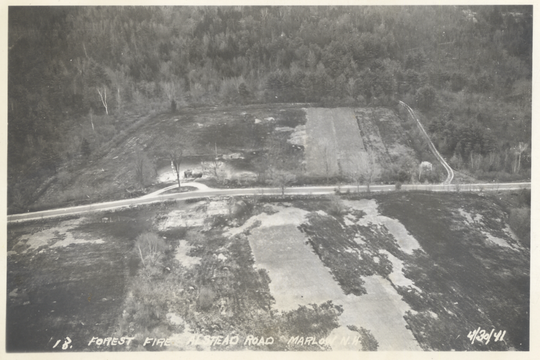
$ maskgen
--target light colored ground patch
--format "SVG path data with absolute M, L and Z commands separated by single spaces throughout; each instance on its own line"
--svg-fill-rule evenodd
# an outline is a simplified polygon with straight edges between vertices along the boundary
M 238 181 L 248 183 L 257 180 L 258 176 L 255 172 L 249 171 L 238 171 L 231 168 L 224 170 L 224 172 L 225 178 L 229 180 Z
M 227 259 L 227 257 L 221 253 L 217 256 L 218 259 L 222 261 L 226 261 Z
M 66 237 L 64 240 L 56 242 L 55 244 L 51 245 L 51 248 L 61 247 L 65 247 L 72 244 L 101 244 L 105 242 L 101 239 L 93 240 L 87 240 L 75 239 L 71 233 L 66 233 Z
M 184 324 L 184 322 L 183 318 L 173 313 L 167 313 L 166 316 L 168 321 L 174 325 L 180 325 Z
M 230 229 L 223 235 L 230 237 L 242 233 L 248 229 L 252 228 L 257 222 L 261 222 L 260 227 L 269 227 L 289 224 L 297 226 L 301 224 L 305 221 L 305 215 L 309 213 L 303 210 L 291 207 L 284 207 L 269 205 L 272 210 L 278 212 L 270 215 L 262 213 L 252 217 L 245 222 L 242 226 Z
M 404 225 L 397 220 L 381 215 L 378 211 L 378 207 L 376 201 L 372 199 L 363 199 L 354 201 L 346 200 L 343 201 L 344 205 L 355 209 L 362 210 L 366 215 L 356 221 L 356 225 L 366 226 L 373 225 L 384 226 L 397 242 L 402 251 L 408 254 L 412 254 L 414 249 L 421 249 L 421 247 L 417 240 L 408 232 Z
M 30 235 L 23 235 L 17 245 L 25 243 L 30 247 L 23 251 L 25 253 L 29 251 L 33 251 L 39 248 L 49 246 L 51 242 L 58 238 L 58 233 L 53 229 L 47 229 L 35 233 Z
M 461 208 L 458 209 L 459 213 L 465 220 L 468 225 L 472 226 L 482 233 L 486 238 L 489 241 L 503 247 L 509 248 L 516 249 L 516 246 L 515 246 L 504 239 L 494 235 L 488 231 L 485 231 L 489 228 L 484 224 L 484 217 L 480 214 L 472 214 Z M 507 224 L 505 224 L 504 233 L 511 239 L 516 240 L 515 234 L 511 230 Z
M 360 296 L 349 295 L 335 302 L 343 305 L 344 311 L 340 318 L 340 324 L 360 326 L 370 330 L 379 343 L 379 351 L 413 350 L 420 351 L 421 349 L 411 333 L 406 327 L 407 324 L 403 317 L 406 311 L 410 310 L 409 306 L 405 303 L 389 281 L 378 275 L 374 275 L 363 278 L 365 282 L 364 286 L 367 290 L 367 294 Z
M 306 131 L 307 137 L 305 151 L 307 173 L 316 176 L 325 176 L 327 175 L 334 176 L 342 174 L 349 174 L 359 170 L 360 167 L 367 162 L 368 155 L 364 147 L 364 143 L 355 116 L 354 110 L 350 108 L 306 108 L 305 108 L 307 121 L 306 126 Z
M 505 224 L 505 228 L 503 230 L 510 238 L 516 242 L 516 244 L 519 244 L 519 239 L 512 229 L 510 227 L 508 224 Z
M 288 142 L 293 145 L 301 146 L 305 147 L 306 145 L 307 140 L 306 125 L 299 125 L 294 128 L 294 129 L 289 138 L 287 141 Z
M 353 239 L 357 244 L 361 245 L 365 245 L 366 243 L 365 238 L 360 234 L 356 234 L 356 235 Z
M 271 293 L 276 301 L 275 307 L 280 310 L 289 310 L 296 309 L 298 305 L 318 304 L 331 300 L 336 304 L 343 306 L 344 311 L 339 319 L 340 327 L 332 332 L 336 335 L 357 337 L 357 333 L 352 332 L 345 326 L 352 325 L 371 330 L 380 345 L 379 350 L 420 350 L 410 331 L 406 329 L 403 316 L 408 308 L 389 281 L 379 276 L 372 276 L 365 279 L 368 294 L 363 296 L 345 295 L 339 285 L 307 243 L 305 235 L 296 228 L 304 219 L 306 212 L 299 209 L 274 207 L 278 212 L 272 215 L 262 214 L 255 216 L 256 220 L 249 219 L 246 224 L 259 220 L 261 225 L 253 229 L 248 237 L 254 255 L 256 267 L 267 269 L 271 281 L 269 285 Z M 333 346 L 337 349 L 358 349 L 359 343 L 350 347 L 337 343 Z
M 390 253 L 385 250 L 380 250 L 379 252 L 386 255 L 392 264 L 392 272 L 389 276 L 390 281 L 397 286 L 410 287 L 415 288 L 418 292 L 422 292 L 421 289 L 416 286 L 413 281 L 408 278 L 404 276 L 403 270 L 404 266 L 402 261 Z
M 305 236 L 292 224 L 283 224 L 279 226 L 267 226 L 253 229 L 248 239 L 253 250 L 256 266 L 267 270 L 272 281 L 269 285 L 270 290 L 276 301 L 275 307 L 281 310 L 292 310 L 297 308 L 299 304 L 306 305 L 313 303 L 319 304 L 335 297 L 335 293 L 342 293 L 341 289 L 334 280 L 328 269 L 324 267 L 319 258 L 312 252 L 311 248 L 306 242 Z M 326 284 L 333 284 L 327 287 Z
M 217 215 L 227 215 L 229 211 L 226 200 L 214 200 L 199 204 L 193 204 L 192 206 L 188 206 L 182 209 L 171 210 L 158 225 L 159 231 L 164 231 L 168 229 L 179 227 L 196 227 L 203 226 L 206 218 Z
M 498 237 L 494 236 L 488 232 L 484 231 L 482 231 L 482 234 L 485 235 L 488 240 L 500 246 L 509 248 L 513 248 L 507 241 Z
M 461 215 L 465 218 L 467 223 L 471 225 L 484 222 L 483 221 L 483 216 L 480 214 L 471 214 L 463 209 L 461 208 L 458 209 L 458 210 L 460 214 Z
M 101 244 L 105 242 L 101 239 L 91 240 L 86 240 L 75 238 L 73 234 L 70 230 L 78 226 L 81 222 L 83 218 L 79 218 L 60 222 L 57 226 L 39 231 L 32 234 L 28 234 L 22 235 L 18 243 L 14 247 L 14 249 L 21 249 L 27 246 L 29 247 L 22 251 L 23 252 L 34 251 L 42 247 L 49 248 L 65 247 L 74 244 Z
M 284 126 L 282 127 L 276 126 L 274 130 L 276 132 L 290 132 L 294 131 L 294 129 L 290 127 Z
M 252 178 L 257 176 L 254 172 L 246 171 L 238 171 L 229 161 L 220 161 L 218 164 L 218 173 L 225 178 L 235 180 L 237 179 Z M 212 163 L 210 162 L 201 162 L 187 161 L 182 163 L 180 169 L 180 177 L 181 181 L 185 179 L 184 173 L 187 169 L 203 173 L 203 178 L 211 177 L 215 176 L 213 172 Z M 161 168 L 157 171 L 157 182 L 162 183 L 168 183 L 177 181 L 176 173 L 169 165 Z
M 196 212 L 192 213 L 189 213 L 184 210 L 172 210 L 167 216 L 166 220 L 162 221 L 159 225 L 159 229 L 162 231 L 173 228 L 180 227 L 194 227 L 203 226 L 206 217 L 202 214 Z
M 200 258 L 189 256 L 188 254 L 192 247 L 190 246 L 186 240 L 180 240 L 179 243 L 178 247 L 176 249 L 175 255 L 175 259 L 179 261 L 182 265 L 188 268 L 191 268 L 196 265 L 200 263 Z
M 351 226 L 355 224 L 356 219 L 350 214 L 346 214 L 344 217 L 344 222 L 346 226 Z

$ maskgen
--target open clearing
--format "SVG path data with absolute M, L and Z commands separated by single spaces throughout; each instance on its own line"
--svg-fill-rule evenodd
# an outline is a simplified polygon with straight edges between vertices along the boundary
M 365 277 L 369 294 L 361 297 L 346 295 L 308 244 L 305 235 L 299 231 L 298 226 L 305 221 L 306 210 L 290 208 L 273 208 L 277 212 L 270 215 L 263 214 L 253 217 L 246 225 L 253 221 L 260 221 L 260 226 L 250 231 L 249 240 L 254 254 L 255 266 L 266 269 L 271 280 L 270 287 L 271 292 L 276 301 L 275 307 L 280 310 L 292 310 L 300 304 L 320 303 L 330 300 L 334 303 L 343 306 L 344 311 L 339 320 L 341 327 L 333 330 L 330 336 L 353 337 L 354 333 L 346 326 L 361 326 L 370 330 L 378 341 L 380 350 L 420 350 L 411 333 L 405 328 L 406 324 L 403 317 L 408 307 L 388 281 L 380 276 Z M 356 348 L 351 344 L 342 347 L 350 350 Z
M 102 214 L 8 225 L 7 351 L 55 351 L 53 343 L 69 334 L 74 351 L 109 351 L 107 347 L 87 347 L 92 336 L 133 336 L 133 343 L 116 350 L 153 350 L 142 343 L 147 336 L 172 339 L 170 350 L 242 350 L 358 350 L 362 349 L 397 350 L 528 350 L 530 252 L 508 228 L 508 216 L 503 207 L 489 197 L 463 193 L 433 194 L 396 192 L 376 195 L 351 195 L 344 199 L 336 197 L 214 199 L 190 203 L 172 202 Z M 135 238 L 144 231 L 153 231 L 165 240 L 166 247 L 158 267 L 144 267 L 134 249 Z M 250 336 L 272 338 L 274 343 L 195 344 L 189 340 L 199 334 L 246 339 Z M 472 343 L 466 335 L 478 327 L 507 331 L 504 342 Z M 289 342 L 293 337 L 336 340 L 326 343 Z
M 305 108 L 307 116 L 306 131 L 307 136 L 305 154 L 307 175 L 318 177 L 349 177 L 357 178 L 361 176 L 375 180 L 380 178 L 384 169 L 389 169 L 392 165 L 408 170 L 415 169 L 418 163 L 415 156 L 414 150 L 410 147 L 400 120 L 391 110 L 382 108 Z
M 355 170 L 355 165 L 361 166 L 368 162 L 368 155 L 364 146 L 360 132 L 352 109 L 348 108 L 335 108 L 331 109 L 317 108 L 309 108 L 305 110 L 307 114 L 306 132 L 308 137 L 306 151 L 306 169 L 309 174 L 321 177 L 328 175 L 332 177 L 350 173 Z M 357 159 L 359 163 L 352 163 Z
M 170 165 L 168 154 L 171 149 L 183 148 L 183 159 L 180 167 L 182 180 L 184 171 L 189 169 L 203 174 L 200 180 L 214 187 L 269 185 L 274 169 L 296 174 L 299 184 L 319 183 L 324 180 L 355 182 L 378 181 L 383 177 L 389 182 L 400 169 L 408 173 L 416 171 L 419 162 L 399 118 L 392 110 L 383 108 L 306 108 L 293 104 L 273 104 L 241 107 L 183 109 L 175 114 L 162 114 L 142 120 L 128 132 L 118 136 L 108 150 L 73 162 L 73 167 L 59 169 L 60 178 L 52 182 L 32 206 L 32 210 L 141 196 L 175 182 L 176 176 Z M 156 172 L 143 188 L 137 183 L 135 160 L 137 151 L 143 152 Z
M 168 154 L 171 149 L 181 147 L 184 155 L 182 170 L 191 169 L 204 170 L 201 164 L 215 160 L 217 150 L 221 172 L 219 181 L 236 184 L 256 181 L 254 165 L 268 150 L 270 143 L 278 143 L 288 150 L 287 155 L 300 165 L 304 153 L 299 150 L 292 152 L 293 145 L 287 141 L 293 132 L 282 132 L 283 128 L 295 129 L 305 123 L 305 113 L 299 106 L 291 104 L 269 104 L 237 107 L 182 108 L 175 114 L 165 113 L 141 120 L 139 124 L 128 132 L 118 137 L 108 150 L 83 160 L 68 172 L 72 175 L 62 182 L 53 182 L 33 206 L 36 207 L 50 207 L 62 203 L 67 204 L 126 198 L 128 194 L 125 189 L 139 186 L 136 181 L 135 158 L 136 151 L 143 151 L 148 157 L 158 173 L 155 182 L 172 183 L 175 179 L 172 175 Z M 294 141 L 302 141 L 302 136 L 296 131 Z M 153 189 L 162 185 L 155 184 L 147 186 Z M 206 177 L 211 174 L 211 170 L 206 169 L 205 173 Z

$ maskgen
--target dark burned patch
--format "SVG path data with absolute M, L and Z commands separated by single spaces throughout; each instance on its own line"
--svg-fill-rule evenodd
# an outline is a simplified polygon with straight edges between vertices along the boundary
M 229 122 L 216 122 L 200 130 L 200 143 L 205 144 L 215 144 L 218 148 L 223 149 L 235 150 L 247 148 L 256 149 L 260 148 L 266 139 L 268 135 L 273 129 L 276 124 L 269 122 L 262 122 L 258 124 L 254 122 L 247 122 L 240 120 L 236 120 Z
M 378 197 L 380 211 L 383 215 L 398 219 L 419 242 L 425 253 L 416 252 L 407 263 L 405 274 L 421 289 L 423 293 L 400 291 L 405 300 L 416 310 L 431 310 L 438 318 L 428 317 L 423 314 L 407 314 L 407 320 L 416 338 L 424 348 L 438 350 L 464 349 L 469 350 L 504 350 L 510 345 L 519 350 L 529 350 L 529 282 L 530 262 L 528 250 L 514 251 L 503 247 L 487 245 L 481 232 L 469 227 L 452 228 L 452 222 L 463 221 L 456 209 L 465 208 L 472 212 L 497 217 L 502 216 L 501 209 L 489 199 L 469 194 L 442 194 L 435 196 L 431 194 L 409 193 L 405 194 L 394 194 Z M 490 342 L 489 347 L 476 341 L 473 345 L 467 337 L 468 332 L 479 327 L 486 329 L 507 330 L 506 342 Z M 496 230 L 502 226 L 494 218 L 485 223 Z
M 366 293 L 362 277 L 377 274 L 386 278 L 392 271 L 392 265 L 387 256 L 379 253 L 380 246 L 385 242 L 389 235 L 384 233 L 378 233 L 368 228 L 363 229 L 357 228 L 344 228 L 336 218 L 311 212 L 308 216 L 308 221 L 300 226 L 300 230 L 306 234 L 314 251 L 325 265 L 331 269 L 332 273 L 346 294 L 362 295 Z M 372 241 L 362 245 L 354 241 L 355 231 L 360 231 Z M 395 246 L 389 244 L 388 248 L 395 250 Z
M 177 228 L 166 229 L 168 230 L 158 232 L 159 235 L 168 239 L 172 239 L 177 240 L 184 239 L 187 233 L 187 228 L 183 227 L 175 227 Z
M 121 220 L 102 223 L 90 223 L 82 224 L 71 231 L 74 232 L 87 233 L 89 232 L 98 234 L 102 236 L 107 236 L 118 241 L 126 241 L 130 242 L 133 240 L 146 229 L 148 228 L 148 223 L 136 221 L 135 219 L 126 218 Z
M 40 253 L 12 256 L 8 259 L 8 292 L 18 289 L 17 295 L 8 299 L 6 323 L 6 351 L 11 352 L 30 352 L 55 351 L 53 347 L 57 340 L 64 342 L 66 336 L 70 337 L 73 347 L 68 350 L 87 350 L 86 344 L 93 335 L 112 333 L 115 319 L 120 313 L 124 295 L 127 270 L 126 248 L 114 242 L 109 242 L 104 244 L 94 245 L 79 244 L 75 246 L 46 250 Z M 25 297 L 18 302 L 20 296 Z
M 293 128 L 300 125 L 305 125 L 307 120 L 305 111 L 301 109 L 284 109 L 279 112 L 279 115 L 276 120 L 280 126 L 285 126 Z

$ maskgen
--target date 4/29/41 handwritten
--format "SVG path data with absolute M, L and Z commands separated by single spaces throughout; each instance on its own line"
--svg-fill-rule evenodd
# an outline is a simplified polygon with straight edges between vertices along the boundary
M 494 338 L 494 342 L 504 341 L 504 337 L 506 333 L 506 330 L 502 331 L 502 329 L 495 333 L 495 329 L 491 330 L 489 333 L 485 330 L 481 329 L 479 326 L 477 329 L 469 332 L 467 336 L 473 345 L 476 340 L 481 343 L 485 342 L 486 346 L 490 341 L 493 336 Z

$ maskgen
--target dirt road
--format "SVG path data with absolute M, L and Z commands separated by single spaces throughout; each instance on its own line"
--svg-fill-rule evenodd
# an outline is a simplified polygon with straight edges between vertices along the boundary
M 441 163 L 447 172 L 447 177 L 442 184 L 450 184 L 454 177 L 454 173 L 452 169 L 445 160 L 440 154 L 432 142 L 424 128 L 412 109 L 408 105 L 401 101 L 398 102 L 402 105 L 409 113 L 416 122 L 417 122 L 418 126 L 427 139 L 430 149 L 432 152 Z
M 281 195 L 281 188 L 255 188 L 233 189 L 216 189 L 208 188 L 184 193 L 157 195 L 153 197 L 148 197 L 116 201 L 86 205 L 28 213 L 8 215 L 8 222 L 26 221 L 61 216 L 94 212 L 104 211 L 171 200 L 182 200 L 218 196 L 272 195 Z M 401 191 L 413 191 L 417 190 L 443 192 L 473 191 L 477 192 L 486 191 L 508 191 L 532 188 L 530 181 L 520 183 L 490 183 L 468 184 L 441 184 L 435 185 L 413 184 L 402 185 Z M 331 194 L 338 190 L 342 192 L 368 192 L 367 186 L 359 186 L 348 185 L 344 186 L 326 186 L 292 187 L 285 189 L 285 195 L 310 195 Z M 395 191 L 395 185 L 371 185 L 369 190 L 374 192 L 389 191 Z

